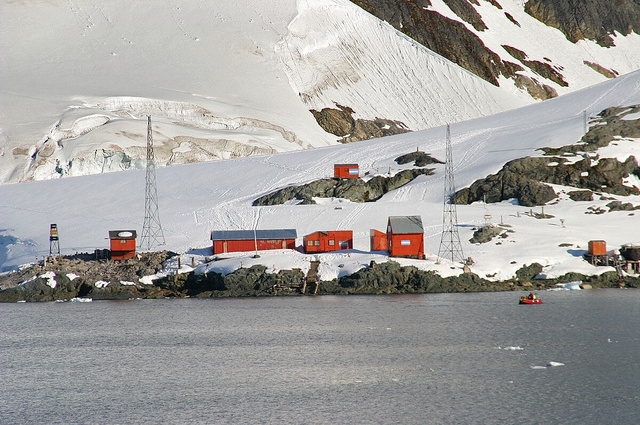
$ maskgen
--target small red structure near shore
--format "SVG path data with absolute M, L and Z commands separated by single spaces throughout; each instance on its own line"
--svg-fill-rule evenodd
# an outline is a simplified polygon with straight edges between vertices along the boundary
M 391 256 L 417 258 L 421 259 L 424 258 L 424 229 L 420 216 L 390 216 L 388 219 L 387 231 L 388 251 Z
M 359 178 L 359 168 L 358 164 L 334 164 L 334 178 Z
M 303 238 L 303 244 L 305 253 L 318 253 L 336 251 L 347 249 L 353 249 L 353 231 L 349 230 L 344 231 L 319 231 L 308 235 Z
M 110 258 L 113 260 L 122 260 L 134 258 L 136 254 L 136 230 L 117 230 L 115 231 L 109 231 L 110 247 Z

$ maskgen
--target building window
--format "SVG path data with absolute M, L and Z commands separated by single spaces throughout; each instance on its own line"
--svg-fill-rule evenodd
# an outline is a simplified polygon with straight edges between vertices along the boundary
M 335 240 L 332 239 L 328 241 L 328 245 L 330 246 L 334 246 L 335 244 Z
M 411 240 L 401 240 L 401 245 L 404 246 L 410 246 L 411 244 Z
M 313 246 L 314 242 L 313 240 L 309 240 L 307 243 L 308 246 Z
M 314 245 L 317 246 L 321 245 L 320 244 L 320 242 L 321 241 L 318 240 L 314 241 Z
M 121 244 L 125 244 L 126 242 L 126 240 L 125 239 L 121 239 L 120 242 Z

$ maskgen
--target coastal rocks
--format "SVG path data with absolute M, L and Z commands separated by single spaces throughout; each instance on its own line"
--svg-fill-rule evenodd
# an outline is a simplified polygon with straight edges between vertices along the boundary
M 542 264 L 536 263 L 531 263 L 533 264 L 523 266 L 516 271 L 516 279 L 521 282 L 533 280 L 534 278 L 542 272 L 543 268 Z
M 433 175 L 433 169 L 425 168 L 419 169 L 404 170 L 391 177 L 376 176 L 367 181 L 357 178 L 346 179 L 332 178 L 318 180 L 301 186 L 290 186 L 263 196 L 253 201 L 252 206 L 280 205 L 292 201 L 296 201 L 300 204 L 315 204 L 314 197 L 323 198 L 338 198 L 347 199 L 353 202 L 374 202 L 388 192 L 396 189 L 410 182 L 420 175 Z
M 139 278 L 157 273 L 163 268 L 162 263 L 175 254 L 168 251 L 141 253 L 136 258 L 120 261 L 95 260 L 91 254 L 79 254 L 52 259 L 2 277 L 2 286 L 5 290 L 0 291 L 0 302 L 68 300 L 77 297 L 86 297 L 101 299 L 158 298 L 166 295 L 160 288 L 139 283 Z
M 342 138 L 337 141 L 343 143 L 347 143 L 392 135 L 405 133 L 410 131 L 403 122 L 380 118 L 375 118 L 374 120 L 356 119 L 352 117 L 354 111 L 352 108 L 340 105 L 335 105 L 340 109 L 324 108 L 320 111 L 314 110 L 310 110 L 317 122 L 323 130 Z

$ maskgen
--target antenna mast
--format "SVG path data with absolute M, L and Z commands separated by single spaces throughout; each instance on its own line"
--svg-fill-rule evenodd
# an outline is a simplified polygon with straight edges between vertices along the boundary
M 454 262 L 456 261 L 465 262 L 463 253 L 457 228 L 457 213 L 456 204 L 450 200 L 455 191 L 452 152 L 450 126 L 448 123 L 446 135 L 446 153 L 445 174 L 444 195 L 443 218 L 443 227 L 438 255 L 438 258 L 447 258 Z
M 147 150 L 146 173 L 145 184 L 146 182 L 145 197 L 145 215 L 140 246 L 150 251 L 152 247 L 165 244 L 165 240 L 160 221 L 158 208 L 154 152 L 153 147 L 151 116 L 148 116 L 147 135 Z

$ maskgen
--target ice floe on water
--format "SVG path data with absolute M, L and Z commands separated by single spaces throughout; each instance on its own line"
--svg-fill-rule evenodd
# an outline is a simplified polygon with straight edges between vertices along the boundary
M 518 345 L 516 346 L 512 346 L 500 347 L 502 346 L 494 347 L 499 350 L 516 351 L 521 351 L 525 349 L 523 348 Z
M 73 302 L 80 302 L 84 303 L 88 302 L 92 302 L 93 300 L 92 298 L 88 298 L 74 297 L 76 298 L 72 298 L 68 301 Z
M 503 350 L 518 351 L 524 350 L 525 349 L 519 346 L 507 346 L 509 347 L 504 347 Z
M 548 361 L 546 365 L 543 366 L 539 365 L 531 365 L 530 368 L 535 370 L 551 368 L 551 367 L 555 367 L 564 366 L 565 364 L 561 362 L 552 361 Z
M 581 287 L 582 281 L 571 281 L 573 282 L 564 283 L 560 283 L 556 284 L 556 288 L 551 288 L 547 290 L 551 291 L 574 290 L 579 290 L 583 289 Z

